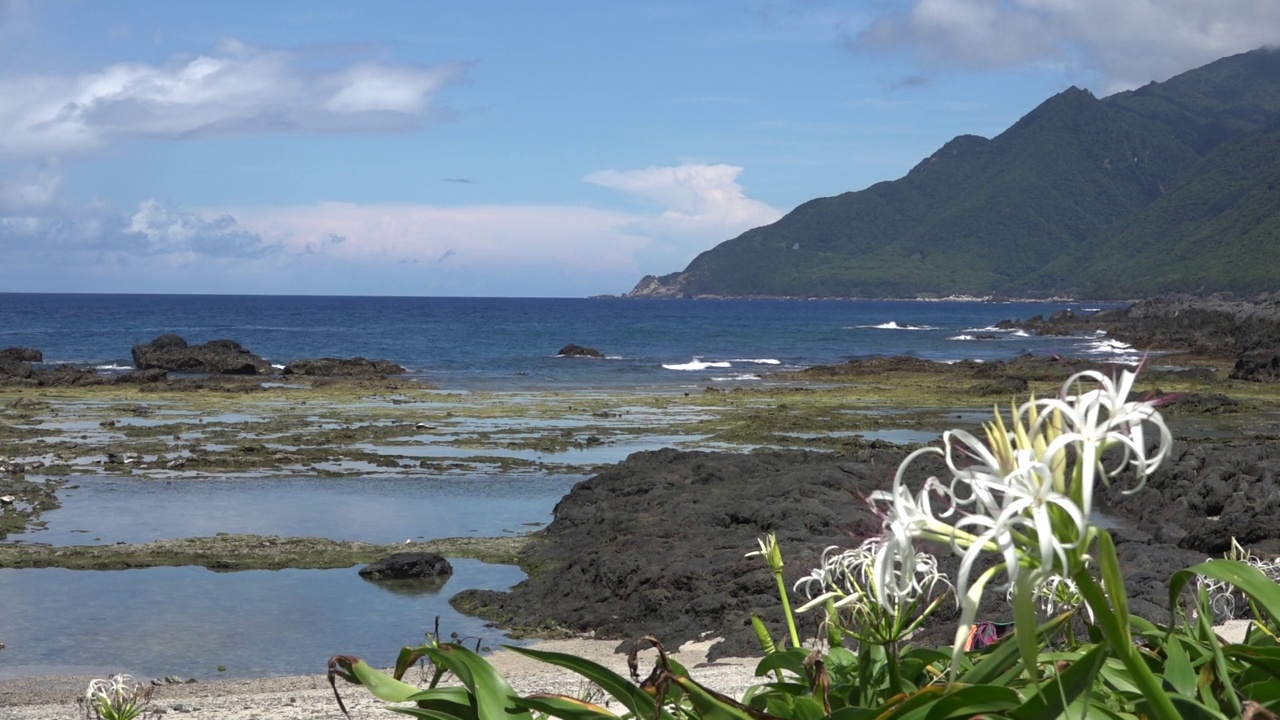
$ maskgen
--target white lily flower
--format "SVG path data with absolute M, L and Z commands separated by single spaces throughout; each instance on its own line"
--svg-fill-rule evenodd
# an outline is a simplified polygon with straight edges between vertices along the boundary
M 1127 468 L 1137 475 L 1134 493 L 1167 455 L 1173 439 L 1153 403 L 1127 400 L 1137 374 L 1125 370 L 1117 383 L 1093 370 L 1072 375 L 1064 384 L 1060 398 L 1032 400 L 1015 409 L 1008 429 L 998 414 L 987 426 L 985 442 L 962 429 L 943 433 L 943 448 L 924 448 L 909 455 L 899 467 L 891 490 L 872 493 L 870 500 L 885 504 L 885 537 L 876 554 L 873 583 L 879 602 L 887 608 L 916 591 L 908 579 L 918 555 L 913 543 L 918 539 L 945 542 L 962 558 L 955 588 L 961 600 L 961 621 L 956 643 L 966 637 L 986 585 L 1002 571 L 1010 589 L 1021 572 L 1029 572 L 1037 594 L 1068 597 L 1068 577 L 1089 563 L 1087 552 L 1098 531 L 1088 523 L 1093 506 L 1093 485 L 1099 478 L 1106 483 Z M 949 482 L 930 476 L 916 495 L 904 483 L 906 468 L 925 454 L 941 454 L 951 475 Z M 985 553 L 997 553 L 1002 560 L 971 581 L 976 562 Z M 1110 468 L 1103 465 L 1103 453 L 1114 446 L 1123 450 L 1120 461 Z M 950 506 L 940 513 L 933 512 L 931 495 L 935 493 L 949 500 Z M 1148 453 L 1146 427 L 1155 428 L 1157 440 L 1154 453 Z M 1085 382 L 1097 385 L 1092 390 L 1081 390 Z

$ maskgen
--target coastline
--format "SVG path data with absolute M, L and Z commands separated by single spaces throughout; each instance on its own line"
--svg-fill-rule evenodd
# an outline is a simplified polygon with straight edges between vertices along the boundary
M 157 686 L 150 706 L 192 720 L 296 720 L 342 717 L 325 675 L 308 675 Z M 39 676 L 0 681 L 0 720 L 80 720 L 83 716 L 76 702 L 90 678 L 62 676 Z M 607 702 L 582 677 L 502 648 L 486 658 L 519 694 L 550 693 L 588 699 L 616 711 L 616 703 Z M 721 658 L 708 663 L 705 656 L 713 640 L 695 643 L 689 643 L 670 656 L 687 666 L 694 681 L 735 699 L 741 699 L 749 687 L 765 680 L 754 675 L 759 658 Z M 614 652 L 618 642 L 577 638 L 541 641 L 528 647 L 541 650 L 568 653 L 591 660 L 627 677 L 626 655 Z M 387 705 L 363 689 L 339 680 L 338 689 L 352 719 L 388 717 Z M 1220 638 L 1229 644 L 1243 641 L 1249 621 L 1232 620 L 1216 627 Z M 654 654 L 650 651 L 641 655 L 642 675 Z M 418 674 L 411 671 L 405 679 L 416 682 Z
M 259 718 L 290 720 L 343 717 L 324 674 L 308 675 L 156 686 L 151 706 L 194 720 L 248 720 Z M 83 717 L 76 701 L 91 678 L 67 676 L 32 676 L 0 681 L 0 720 L 77 720 Z M 586 679 L 503 648 L 486 657 L 520 694 L 551 693 L 585 697 L 591 692 Z M 694 680 L 737 699 L 755 682 L 754 668 L 760 658 L 722 658 L 710 664 L 705 659 L 711 640 L 688 644 L 671 656 L 689 668 Z M 529 646 L 541 650 L 569 653 L 595 661 L 627 677 L 626 655 L 614 652 L 619 642 L 583 638 L 541 641 Z M 339 680 L 338 688 L 352 718 L 388 718 L 387 705 L 363 689 Z M 650 651 L 641 654 L 642 674 L 655 654 Z M 411 671 L 405 679 L 417 682 L 419 673 Z

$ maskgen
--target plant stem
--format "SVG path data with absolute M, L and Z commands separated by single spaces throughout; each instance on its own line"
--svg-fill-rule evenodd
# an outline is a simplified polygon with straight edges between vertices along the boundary
M 1073 578 L 1080 590 L 1082 596 L 1098 620 L 1110 649 L 1122 662 L 1131 675 L 1134 682 L 1146 700 L 1152 717 L 1161 720 L 1180 720 L 1182 716 L 1173 704 L 1161 683 L 1144 661 L 1135 646 L 1128 639 L 1119 617 L 1113 612 L 1105 593 L 1087 569 L 1082 566 L 1074 574 Z M 1127 616 L 1122 622 L 1128 623 Z
M 898 666 L 898 662 L 899 650 L 897 642 L 890 642 L 883 645 L 886 658 L 886 663 L 888 675 L 889 688 L 885 698 L 893 697 L 901 691 L 901 683 L 900 670 Z
M 778 588 L 784 613 L 787 623 L 791 641 L 793 647 L 800 648 L 800 642 L 793 612 L 790 604 L 788 595 L 782 572 L 780 571 L 774 573 Z

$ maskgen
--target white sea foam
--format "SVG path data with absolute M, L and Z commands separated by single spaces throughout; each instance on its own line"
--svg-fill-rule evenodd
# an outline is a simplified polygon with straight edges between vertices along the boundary
M 925 325 L 914 325 L 910 324 L 900 325 L 895 321 L 889 321 L 875 325 L 862 325 L 854 326 L 854 329 L 875 329 L 898 330 L 932 330 L 937 328 Z
M 1117 340 L 1109 339 L 1105 339 L 1086 344 L 1086 352 L 1095 353 L 1121 353 L 1132 350 L 1132 345 Z
M 730 376 L 722 376 L 710 378 L 714 381 L 720 382 L 729 381 L 746 381 L 761 380 L 760 376 L 748 373 L 741 373 Z
M 949 340 L 966 341 L 970 341 L 978 339 L 975 336 L 966 334 L 962 334 L 954 336 L 948 338 Z
M 94 370 L 120 371 L 129 370 L 134 370 L 133 366 L 112 364 L 104 364 L 100 365 L 95 365 Z
M 272 363 L 271 366 L 272 367 L 278 370 L 283 370 L 285 369 L 285 365 L 281 364 Z
M 1025 331 L 1021 330 L 1014 330 L 1012 334 L 1013 337 L 1030 337 L 1030 334 Z
M 780 365 L 781 361 L 771 358 L 761 358 L 753 359 L 739 358 L 737 359 L 731 359 L 727 362 L 734 363 L 749 363 L 769 365 Z
M 988 327 L 974 328 L 965 328 L 962 332 L 969 333 L 1011 333 L 1015 330 L 1011 328 L 1004 328 L 992 326 L 986 326 Z
M 728 368 L 733 366 L 729 361 L 703 361 L 696 358 L 688 363 L 678 364 L 663 364 L 662 367 L 669 370 L 682 371 L 697 371 L 709 368 Z

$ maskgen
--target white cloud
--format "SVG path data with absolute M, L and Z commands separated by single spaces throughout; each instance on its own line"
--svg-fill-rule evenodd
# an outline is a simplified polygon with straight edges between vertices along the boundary
M 225 292 L 302 292 L 378 294 L 585 294 L 626 291 L 641 275 L 679 270 L 698 252 L 780 215 L 775 209 L 746 197 L 736 180 L 742 168 L 725 165 L 684 165 L 590 174 L 587 180 L 639 196 L 656 204 L 652 212 L 626 212 L 573 205 L 483 205 L 451 207 L 410 204 L 359 204 L 340 202 L 182 211 L 149 198 L 128 214 L 101 208 L 72 208 L 57 203 L 0 218 L 0 284 L 24 282 L 28 267 L 65 274 L 57 290 L 82 289 L 75 273 L 93 273 L 89 288 L 120 292 L 120 285 L 100 285 L 104 274 L 117 273 L 117 282 L 134 291 Z
M 1061 64 L 1100 73 L 1107 83 L 1106 92 L 1139 86 L 1153 80 L 1161 81 L 1224 56 L 1280 43 L 1280 4 L 1272 0 L 911 0 L 905 9 L 877 17 L 859 33 L 852 44 L 859 49 L 884 50 L 908 49 L 931 67 L 956 66 L 984 70 L 1030 65 Z
M 782 213 L 763 202 L 749 198 L 737 180 L 744 168 L 731 165 L 684 164 L 679 166 L 659 167 L 625 171 L 607 170 L 588 174 L 584 181 L 622 191 L 648 200 L 663 208 L 660 215 L 635 217 L 626 224 L 628 231 L 659 239 L 663 242 L 677 246 L 696 246 L 700 250 L 709 247 L 708 240 L 725 240 L 751 228 L 772 223 L 781 217 Z
M 52 165 L 28 168 L 12 178 L 0 178 L 0 213 L 20 213 L 47 208 L 56 201 L 63 184 L 63 175 Z
M 210 54 L 178 59 L 165 66 L 121 62 L 96 72 L 77 75 L 11 75 L 0 77 L 0 155 L 52 155 L 90 151 L 117 142 L 140 138 L 183 138 L 221 135 L 313 132 L 405 131 L 417 128 L 433 116 L 433 101 L 441 89 L 465 75 L 465 66 L 456 63 L 433 66 L 362 63 L 330 71 L 309 70 L 293 52 L 260 50 L 233 40 L 224 41 Z

